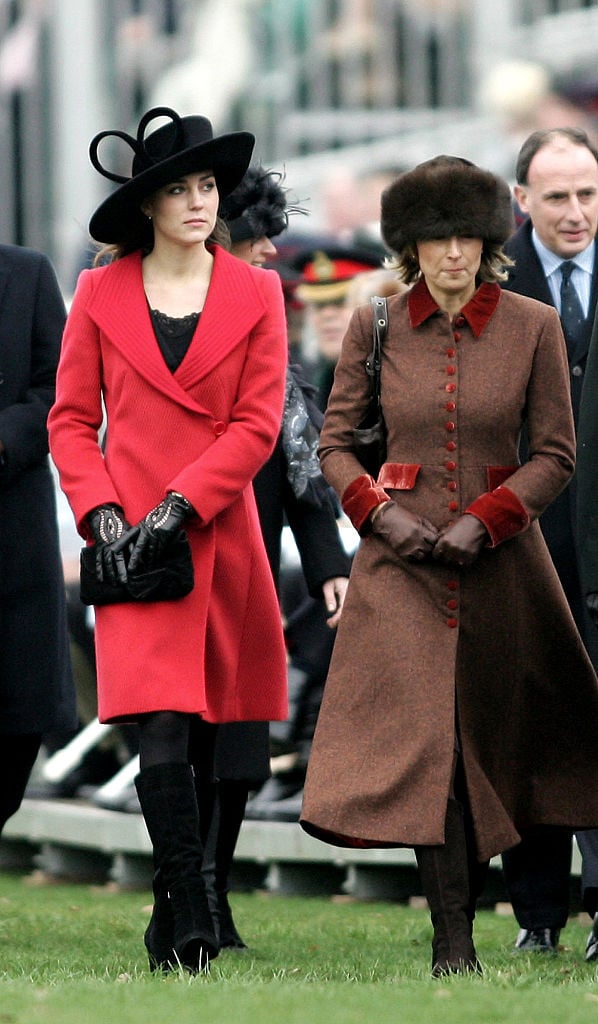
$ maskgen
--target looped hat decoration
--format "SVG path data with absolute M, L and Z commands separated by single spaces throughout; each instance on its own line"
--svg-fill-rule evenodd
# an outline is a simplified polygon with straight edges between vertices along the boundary
M 251 133 L 242 131 L 214 136 L 211 122 L 205 117 L 197 115 L 182 117 L 171 108 L 162 106 L 150 109 L 141 117 L 135 137 L 119 130 L 108 130 L 98 133 L 90 143 L 89 154 L 92 165 L 103 176 L 120 186 L 103 201 L 91 217 L 89 228 L 92 237 L 101 242 L 118 242 L 142 227 L 145 220 L 140 208 L 142 202 L 157 189 L 187 174 L 209 169 L 214 175 L 220 199 L 224 198 L 236 188 L 248 168 L 255 141 Z M 119 174 L 105 167 L 99 156 L 99 146 L 107 138 L 119 139 L 125 142 L 133 154 L 131 177 Z M 166 117 L 169 121 L 146 136 L 146 130 L 153 120 Z
M 455 237 L 477 237 L 490 244 L 502 245 L 512 233 L 514 225 L 511 191 L 506 181 L 491 172 L 481 169 L 465 158 L 441 155 L 417 165 L 413 170 L 403 173 L 383 191 L 381 202 L 381 232 L 384 242 L 392 252 L 398 254 L 418 242 Z

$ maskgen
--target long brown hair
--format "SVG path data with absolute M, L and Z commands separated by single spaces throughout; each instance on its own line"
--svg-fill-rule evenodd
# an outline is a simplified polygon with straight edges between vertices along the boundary
M 100 245 L 93 260 L 93 267 L 109 262 L 113 262 L 136 251 L 141 251 L 143 255 L 147 255 L 153 248 L 154 240 L 152 221 L 148 218 L 140 229 L 129 236 L 118 242 L 104 244 L 92 242 L 93 245 Z M 205 244 L 218 244 L 229 252 L 231 245 L 230 233 L 223 218 L 217 217 L 213 230 Z

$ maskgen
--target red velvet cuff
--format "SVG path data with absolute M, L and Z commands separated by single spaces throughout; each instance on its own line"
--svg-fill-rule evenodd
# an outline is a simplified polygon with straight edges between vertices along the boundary
M 530 522 L 530 516 L 515 494 L 508 487 L 500 486 L 491 492 L 483 494 L 465 509 L 465 513 L 473 515 L 483 523 L 489 534 L 491 542 L 489 546 L 494 547 L 500 543 L 518 534 L 528 527 Z
M 388 501 L 390 497 L 382 487 L 378 485 L 372 476 L 365 474 L 353 480 L 344 491 L 342 498 L 342 506 L 345 513 L 362 537 L 370 531 L 369 515 L 374 508 L 383 503 Z

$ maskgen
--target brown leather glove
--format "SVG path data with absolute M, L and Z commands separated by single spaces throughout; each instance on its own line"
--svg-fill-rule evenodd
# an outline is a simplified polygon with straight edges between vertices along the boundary
M 474 516 L 469 514 L 464 514 L 452 525 L 442 532 L 435 545 L 432 554 L 433 558 L 450 564 L 462 566 L 471 565 L 476 559 L 489 538 L 486 528 L 482 522 Z
M 403 509 L 391 500 L 384 505 L 374 514 L 371 524 L 372 532 L 387 542 L 395 553 L 406 559 L 420 561 L 430 554 L 438 537 L 438 530 L 427 520 L 417 516 Z

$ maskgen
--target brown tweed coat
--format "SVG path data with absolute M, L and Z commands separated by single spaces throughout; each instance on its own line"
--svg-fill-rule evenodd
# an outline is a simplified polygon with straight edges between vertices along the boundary
M 557 313 L 549 306 L 484 284 L 453 323 L 438 309 L 422 281 L 410 293 L 389 299 L 389 331 L 383 351 L 382 397 L 388 432 L 388 461 L 377 480 L 388 496 L 442 528 L 472 505 L 487 526 L 492 540 L 472 566 L 460 570 L 432 561 L 413 563 L 399 558 L 380 538 L 366 534 L 356 555 L 310 759 L 302 815 L 305 830 L 335 845 L 380 846 L 442 844 L 456 734 L 460 744 L 480 861 L 516 844 L 522 827 L 545 823 L 580 828 L 598 826 L 598 682 L 577 632 L 536 519 L 566 484 L 574 468 L 574 440 L 564 343 Z M 385 495 L 364 472 L 351 449 L 351 429 L 366 408 L 368 389 L 363 363 L 371 347 L 371 311 L 361 306 L 353 315 L 337 370 L 321 441 L 322 469 L 359 526 L 364 512 Z M 518 466 L 518 438 L 525 416 L 530 434 L 530 462 Z M 349 503 L 357 479 L 367 497 Z

